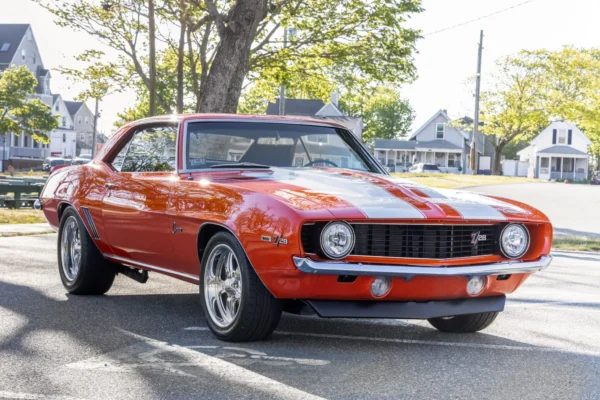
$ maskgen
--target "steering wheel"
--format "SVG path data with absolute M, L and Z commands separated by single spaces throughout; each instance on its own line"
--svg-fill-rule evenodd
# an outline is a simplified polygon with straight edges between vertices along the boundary
M 310 167 L 315 165 L 316 164 L 328 164 L 336 168 L 339 168 L 339 166 L 333 162 L 329 160 L 325 159 L 316 159 L 314 160 L 309 162 L 302 167 Z

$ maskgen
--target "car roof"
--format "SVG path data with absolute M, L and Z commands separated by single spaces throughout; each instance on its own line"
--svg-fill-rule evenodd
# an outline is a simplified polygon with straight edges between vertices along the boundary
M 195 120 L 207 120 L 227 122 L 260 122 L 314 125 L 324 125 L 347 129 L 344 125 L 324 119 L 311 118 L 307 117 L 282 116 L 262 115 L 227 114 L 210 113 L 198 113 L 194 114 L 186 114 L 166 115 L 146 118 L 132 122 L 128 126 L 134 126 L 147 123 L 160 122 L 173 122 L 177 123 Z

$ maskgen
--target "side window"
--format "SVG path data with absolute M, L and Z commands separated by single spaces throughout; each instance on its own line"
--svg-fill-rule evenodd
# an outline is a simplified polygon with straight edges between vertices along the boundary
M 119 172 L 163 172 L 174 171 L 176 168 L 175 162 L 176 156 L 176 142 L 177 130 L 176 126 L 154 126 L 137 131 L 130 142 L 126 144 L 112 162 L 112 166 Z

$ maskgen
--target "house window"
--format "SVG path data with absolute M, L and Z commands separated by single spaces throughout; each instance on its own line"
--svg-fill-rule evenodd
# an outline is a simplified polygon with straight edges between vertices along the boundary
M 58 112 L 59 110 L 59 106 L 58 101 L 55 106 L 55 111 Z
M 33 148 L 38 148 L 39 146 L 39 142 L 35 140 L 33 142 Z
M 66 135 L 64 132 L 63 135 L 62 140 L 64 144 L 66 141 Z
M 10 47 L 10 43 L 3 43 L 1 47 L 0 45 L 0 52 L 6 52 L 8 51 Z
M 24 147 L 29 147 L 29 137 L 30 136 L 26 135 L 24 137 Z
M 89 117 L 85 117 L 85 124 L 88 125 L 89 123 Z
M 448 167 L 450 168 L 454 168 L 455 166 L 455 159 L 456 155 L 452 153 L 449 153 L 448 156 Z
M 22 60 L 25 60 L 26 58 L 26 50 L 24 49 L 23 48 L 21 53 L 22 55 Z
M 16 135 L 12 136 L 14 137 L 13 144 L 14 147 L 18 147 L 19 145 L 19 137 Z
M 66 127 L 66 117 L 62 117 L 62 126 L 65 127 Z
M 85 133 L 80 133 L 80 141 L 85 141 Z
M 77 122 L 78 124 L 82 124 L 82 117 L 80 116 L 77 117 Z
M 436 139 L 444 139 L 444 135 L 445 125 L 444 123 L 437 123 L 436 126 Z
M 567 142 L 567 130 L 565 129 L 559 129 L 558 132 L 558 143 L 561 144 L 566 144 Z
M 33 64 L 37 64 L 36 63 L 37 57 L 36 59 L 36 54 L 34 51 L 33 56 Z

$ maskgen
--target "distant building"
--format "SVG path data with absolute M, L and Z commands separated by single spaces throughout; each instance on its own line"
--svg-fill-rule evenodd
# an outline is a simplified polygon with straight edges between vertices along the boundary
M 76 157 L 83 147 L 79 146 L 80 133 L 87 133 L 91 139 L 92 123 L 86 128 L 85 123 L 79 124 L 78 116 L 82 115 L 82 122 L 87 117 L 89 121 L 93 120 L 93 113 L 83 103 L 73 102 L 65 102 L 60 94 L 52 94 L 50 88 L 51 72 L 45 68 L 30 24 L 0 24 L 0 73 L 12 66 L 26 66 L 36 77 L 38 81 L 34 95 L 50 107 L 53 115 L 59 115 L 59 127 L 51 132 L 47 133 L 50 139 L 50 144 L 37 143 L 30 135 L 11 133 L 5 137 L 0 136 L 0 171 L 4 171 L 10 161 L 16 169 L 32 168 L 41 166 L 43 159 L 52 155 L 64 157 Z M 91 141 L 86 136 L 83 142 L 88 143 L 91 150 Z M 70 105 L 71 103 L 79 104 L 79 107 Z M 72 113 L 70 108 L 77 109 Z
M 300 99 L 285 99 L 284 108 L 284 116 L 308 117 L 332 121 L 343 125 L 351 131 L 361 140 L 364 126 L 362 118 L 358 117 L 347 116 L 339 109 L 338 104 L 339 97 L 336 91 L 331 94 L 331 102 L 325 104 L 322 100 Z M 269 102 L 266 112 L 267 115 L 279 115 L 280 99 L 276 99 L 276 102 Z
M 582 180 L 588 178 L 589 160 L 588 148 L 591 144 L 590 139 L 573 123 L 561 120 L 553 122 L 536 137 L 530 143 L 528 147 L 518 152 L 521 162 L 529 162 L 527 176 L 542 179 L 560 179 Z
M 445 110 L 439 110 L 422 126 L 411 134 L 408 140 L 394 140 L 376 139 L 373 144 L 374 154 L 382 164 L 393 170 L 400 171 L 406 171 L 414 164 L 420 163 L 435 164 L 444 172 L 457 173 L 472 173 L 469 168 L 472 136 L 472 132 L 462 130 L 454 126 L 450 118 Z M 486 146 L 487 137 L 479 132 L 477 146 L 477 153 L 479 157 L 479 172 L 484 173 L 489 173 L 491 169 L 492 156 L 488 153 L 490 146 Z

